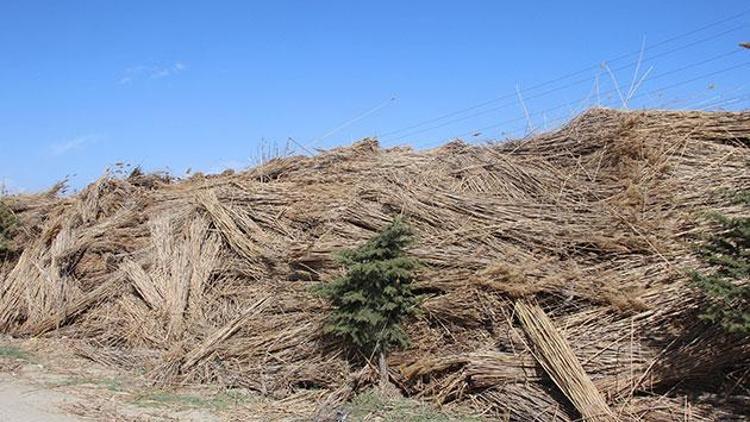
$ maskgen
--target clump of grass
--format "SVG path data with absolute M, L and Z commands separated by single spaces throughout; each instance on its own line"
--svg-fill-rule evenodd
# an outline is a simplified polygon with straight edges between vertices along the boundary
M 456 415 L 441 411 L 419 401 L 398 397 L 392 397 L 386 396 L 374 390 L 370 390 L 356 396 L 344 409 L 349 419 L 354 421 L 367 420 L 378 420 L 400 422 L 478 422 L 483 420 L 481 418 Z

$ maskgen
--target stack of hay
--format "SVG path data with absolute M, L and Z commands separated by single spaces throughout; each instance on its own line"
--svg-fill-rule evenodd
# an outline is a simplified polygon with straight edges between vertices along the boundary
M 750 186 L 750 113 L 624 112 L 596 109 L 584 114 L 559 131 L 525 140 L 481 147 L 455 142 L 424 153 L 402 148 L 383 150 L 371 139 L 312 157 L 281 158 L 241 173 L 177 180 L 135 172 L 128 178 L 104 177 L 72 197 L 58 195 L 59 187 L 45 194 L 8 198 L 23 227 L 14 240 L 19 252 L 0 267 L 0 330 L 18 336 L 68 336 L 79 340 L 78 352 L 96 361 L 123 368 L 143 368 L 159 383 L 192 382 L 242 386 L 278 398 L 301 394 L 320 400 L 347 385 L 359 370 L 320 334 L 328 306 L 311 289 L 341 271 L 332 259 L 336 251 L 358 245 L 401 214 L 418 235 L 412 254 L 423 262 L 417 290 L 426 296 L 423 315 L 408 326 L 412 348 L 389 356 L 393 379 L 405 394 L 446 406 L 469 407 L 478 412 L 518 420 L 660 420 L 711 419 L 741 415 L 748 403 L 750 339 L 727 335 L 697 319 L 704 298 L 689 286 L 688 270 L 702 266 L 690 248 L 696 237 L 710 228 L 698 215 L 708 209 L 735 215 L 749 212 L 727 200 L 727 192 Z

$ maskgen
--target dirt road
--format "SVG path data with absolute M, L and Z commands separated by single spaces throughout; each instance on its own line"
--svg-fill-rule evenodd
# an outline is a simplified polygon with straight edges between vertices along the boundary
M 58 422 L 107 421 L 114 420 L 146 422 L 186 421 L 193 422 L 217 422 L 223 419 L 216 413 L 222 410 L 230 409 L 237 404 L 231 397 L 201 390 L 162 390 L 155 388 L 146 381 L 134 375 L 105 368 L 90 361 L 75 356 L 65 342 L 42 339 L 16 339 L 6 336 L 0 336 L 0 422 Z
M 72 401 L 69 395 L 64 394 L 35 386 L 8 374 L 0 374 L 0 422 L 77 422 L 83 420 L 64 413 L 59 406 Z

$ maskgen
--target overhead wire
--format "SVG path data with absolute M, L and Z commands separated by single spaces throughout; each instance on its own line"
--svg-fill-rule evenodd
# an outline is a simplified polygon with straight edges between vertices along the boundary
M 698 81 L 744 67 L 750 66 L 750 61 L 747 61 L 729 66 L 718 70 L 702 74 L 698 76 L 694 77 L 648 91 L 634 95 L 631 99 L 641 98 L 647 95 L 661 92 Z M 479 128 L 446 138 L 444 137 L 436 142 L 427 143 L 426 145 L 433 145 L 437 143 L 445 141 L 447 139 L 458 139 L 488 130 L 527 120 L 526 116 L 510 119 Z M 529 116 L 536 116 L 540 115 L 578 104 L 580 99 L 562 104 L 529 114 Z M 697 63 L 685 66 L 663 73 L 659 77 L 667 76 L 697 65 Z M 560 118 L 548 121 L 548 123 L 560 120 L 569 119 L 571 116 L 564 116 Z M 605 92 L 613 93 L 614 89 Z M 700 63 L 705 63 L 705 61 L 701 61 Z
M 614 58 L 606 60 L 607 63 L 613 63 L 631 57 L 639 55 L 643 53 L 684 38 L 737 19 L 750 13 L 750 8 L 736 14 L 710 23 L 678 35 L 666 39 L 636 51 L 623 54 Z M 513 92 L 460 109 L 447 113 L 395 130 L 384 133 L 380 135 L 381 139 L 389 137 L 393 135 L 414 129 L 461 114 L 478 109 L 497 102 L 515 97 L 517 93 Z M 597 69 L 601 65 L 592 65 L 584 68 L 538 84 L 532 86 L 524 90 L 527 92 L 551 85 L 584 73 Z M 705 42 L 722 36 L 745 27 L 745 25 L 741 25 L 721 32 L 710 37 L 689 43 L 688 45 L 666 52 L 667 54 Z M 652 57 L 648 59 L 651 60 L 656 57 Z M 656 56 L 663 56 L 665 53 Z
M 421 129 L 412 131 L 390 139 L 386 138 L 381 138 L 384 142 L 391 141 L 397 141 L 403 139 L 422 133 L 427 132 L 484 115 L 510 107 L 519 105 L 517 101 L 511 101 L 498 106 L 487 109 L 468 115 L 449 120 L 436 125 Z M 686 67 L 678 69 L 674 72 L 663 74 L 650 78 L 649 80 L 657 79 L 679 71 L 698 66 L 730 56 L 740 53 L 741 49 L 734 49 L 702 61 L 690 64 Z M 541 98 L 550 94 L 556 92 L 587 82 L 591 82 L 591 78 L 586 78 L 560 87 L 554 88 L 534 95 L 523 97 L 526 100 Z M 598 93 L 599 95 L 616 94 L 618 89 L 612 89 L 607 91 Z M 618 71 L 631 66 L 632 64 L 624 67 L 617 68 L 613 71 Z M 647 60 L 652 60 L 655 58 L 650 58 Z

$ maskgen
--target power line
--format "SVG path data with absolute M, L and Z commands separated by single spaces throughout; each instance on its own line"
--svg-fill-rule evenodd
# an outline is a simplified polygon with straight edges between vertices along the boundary
M 639 54 L 643 51 L 651 50 L 669 43 L 706 30 L 741 17 L 750 13 L 750 8 L 739 13 L 667 39 L 663 40 L 643 49 L 621 55 L 612 59 L 606 60 L 606 62 L 612 63 L 626 58 L 635 56 Z M 399 129 L 382 134 L 381 138 L 386 137 L 414 129 L 448 118 L 484 107 L 502 100 L 512 98 L 516 95 L 515 91 L 462 109 L 451 112 Z M 534 85 L 524 91 L 531 91 L 559 82 L 584 73 L 597 69 L 600 65 L 592 65 L 577 71 L 572 72 L 551 80 Z M 693 43 L 693 45 L 702 42 L 721 36 L 743 27 L 739 26 L 728 31 L 724 31 L 717 35 L 704 40 Z
M 335 133 L 361 120 L 370 115 L 378 112 L 397 100 L 395 96 L 393 96 L 388 99 L 368 110 L 344 122 L 320 136 L 303 145 L 305 146 L 300 145 L 304 150 L 309 151 L 307 147 L 311 148 L 317 144 Z
M 648 92 L 640 93 L 630 98 L 633 99 L 640 98 L 648 94 L 653 94 L 701 80 L 705 78 L 728 72 L 742 67 L 750 65 L 750 61 L 748 61 L 724 68 L 672 84 Z M 480 128 L 454 136 L 452 136 L 448 139 L 454 139 L 469 136 L 475 133 L 503 126 L 521 121 L 526 120 L 526 116 L 518 118 L 510 119 L 505 121 Z M 531 113 L 530 116 L 535 116 L 578 104 L 581 99 L 575 101 L 562 104 L 537 112 Z M 673 74 L 691 67 L 694 67 L 701 64 L 705 64 L 706 60 L 663 73 L 652 79 L 656 79 Z M 604 92 L 605 94 L 614 93 L 615 89 Z
M 746 103 L 750 103 L 750 95 L 745 95 L 714 102 L 697 109 L 704 111 L 725 105 L 737 105 Z M 512 139 L 514 134 L 524 134 L 527 130 L 527 125 L 518 125 L 514 129 L 502 132 L 506 139 Z M 548 121 L 548 123 L 560 123 L 570 121 L 571 116 L 561 116 Z M 434 147 L 440 143 L 445 141 L 445 139 L 441 139 L 441 140 L 428 143 L 423 148 L 430 148 Z M 487 137 L 484 142 L 490 143 L 495 141 Z M 543 131 L 546 132 L 559 129 L 559 127 L 556 127 Z M 460 139 L 460 137 L 453 137 L 452 139 Z M 686 108 L 692 108 L 692 106 L 687 106 Z M 527 135 L 532 135 L 531 133 L 527 133 Z
M 517 105 L 516 101 L 510 101 L 497 106 L 464 116 L 453 119 L 434 126 L 409 132 L 392 139 L 394 141 L 400 140 L 414 135 L 447 126 L 451 124 L 494 112 L 499 110 Z M 534 95 L 524 98 L 529 99 L 541 98 L 545 96 L 583 83 L 590 82 L 591 79 L 587 77 L 565 85 L 550 89 Z M 647 61 L 653 60 L 694 45 L 695 43 L 689 45 L 678 48 L 680 49 L 671 50 L 650 58 Z M 627 68 L 636 63 L 630 63 L 630 64 L 616 68 L 612 71 L 616 72 Z M 726 54 L 727 56 L 737 54 L 740 50 L 734 49 Z M 616 93 L 616 89 L 605 93 Z M 732 31 L 744 27 L 740 26 L 731 30 Z
M 690 78 L 685 80 L 652 90 L 648 92 L 644 92 L 636 95 L 632 97 L 634 99 L 643 97 L 647 95 L 661 92 L 681 86 L 685 85 L 702 80 L 706 78 L 714 76 L 734 70 L 750 65 L 750 61 L 746 62 L 740 63 L 711 72 L 698 76 Z
M 431 131 L 440 128 L 499 110 L 515 103 L 511 103 L 475 113 L 448 121 L 437 125 L 422 129 L 413 131 L 393 139 L 392 141 L 397 141 L 417 134 Z M 696 67 L 715 61 L 737 54 L 742 50 L 734 49 L 724 53 L 665 72 L 651 78 L 651 81 L 656 80 Z M 582 100 L 589 98 L 587 96 L 568 103 L 562 104 L 543 111 L 531 113 L 532 116 L 566 107 L 575 105 Z M 524 98 L 527 99 L 532 99 L 541 97 L 548 94 L 549 90 L 541 93 Z M 600 93 L 600 95 L 607 95 L 616 93 L 618 89 L 611 89 Z M 525 119 L 525 117 L 510 120 L 513 122 Z M 493 126 L 501 125 L 509 122 L 504 122 Z
M 659 108 L 677 108 L 688 109 L 696 107 L 708 102 L 724 98 L 730 95 L 739 94 L 744 90 L 747 91 L 748 83 L 734 88 L 729 91 L 719 92 L 715 92 L 714 98 L 705 98 L 706 92 L 703 90 L 686 98 L 679 98 L 661 102 L 656 106 Z
M 736 105 L 744 103 L 750 100 L 750 95 L 744 95 L 746 96 L 741 96 L 725 99 L 718 101 L 710 103 L 699 108 L 699 110 L 705 111 L 711 109 L 716 109 L 717 107 L 721 107 L 729 105 Z M 686 109 L 690 109 L 694 108 L 693 104 L 685 107 Z

